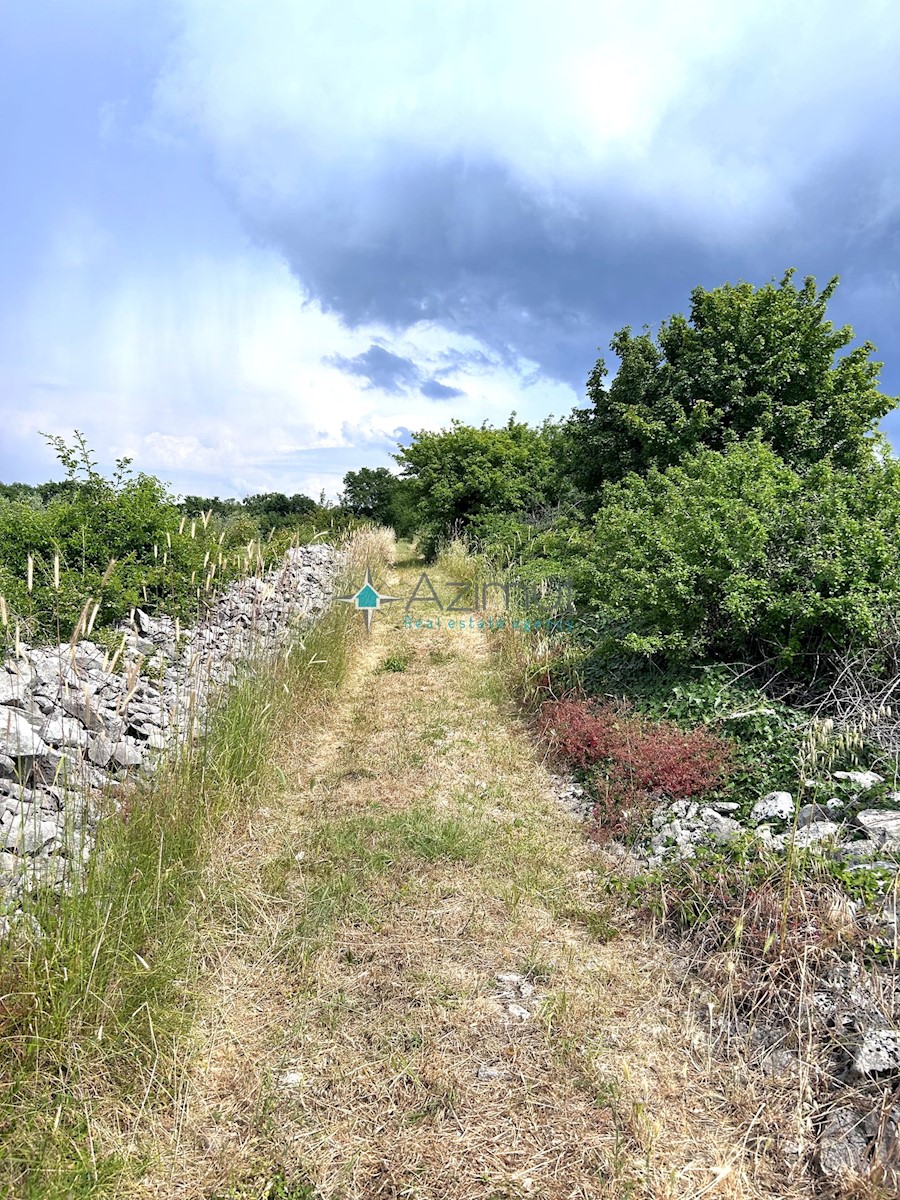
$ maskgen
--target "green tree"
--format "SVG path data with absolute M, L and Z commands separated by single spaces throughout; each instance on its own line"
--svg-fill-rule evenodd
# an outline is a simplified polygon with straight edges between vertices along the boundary
M 281 493 L 262 493 L 246 497 L 242 503 L 245 513 L 255 519 L 262 534 L 266 535 L 273 530 L 284 528 L 296 524 L 302 518 L 311 516 L 319 507 L 311 498 L 303 494 L 286 495 Z
M 396 488 L 400 482 L 399 478 L 385 467 L 373 468 L 363 467 L 356 471 L 348 471 L 343 478 L 344 491 L 340 502 L 356 516 L 369 518 L 383 524 L 389 524 L 391 504 Z
M 871 458 L 875 425 L 896 402 L 878 391 L 881 364 L 869 360 L 874 347 L 868 341 L 840 355 L 855 337 L 849 325 L 836 329 L 826 317 L 826 307 L 838 284 L 836 277 L 819 293 L 814 277 L 807 277 L 801 289 L 794 286 L 790 269 L 777 287 L 771 283 L 757 289 L 746 283 L 692 291 L 690 317 L 679 314 L 662 323 L 655 341 L 648 330 L 634 337 L 627 326 L 616 333 L 610 344 L 621 364 L 609 387 L 605 360 L 599 358 L 588 379 L 589 408 L 575 411 L 570 425 L 575 479 L 586 492 L 596 493 L 603 482 L 674 465 L 702 446 L 719 450 L 757 435 L 791 466 L 802 472 L 827 457 L 837 467 L 851 469 Z
M 433 553 L 443 538 L 470 533 L 477 537 L 483 525 L 499 513 L 529 514 L 557 501 L 561 483 L 558 465 L 559 427 L 548 421 L 538 429 L 516 420 L 514 413 L 505 426 L 494 428 L 485 423 L 479 428 L 454 420 L 450 428 L 435 432 L 423 430 L 414 434 L 412 441 L 395 456 L 405 477 L 413 481 L 415 502 L 426 555 Z
M 363 467 L 356 471 L 347 472 L 343 480 L 344 488 L 340 503 L 355 516 L 370 519 L 380 524 L 393 527 L 400 538 L 412 536 L 416 526 L 415 501 L 411 481 L 399 477 L 384 467 L 374 468 Z

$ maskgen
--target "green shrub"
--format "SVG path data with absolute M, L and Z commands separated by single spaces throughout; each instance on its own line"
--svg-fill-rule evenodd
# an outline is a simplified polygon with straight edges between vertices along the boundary
M 433 557 L 444 541 L 478 531 L 480 522 L 497 514 L 525 514 L 556 502 L 561 484 L 559 445 L 561 430 L 549 421 L 536 429 L 511 417 L 506 425 L 496 429 L 483 424 L 479 429 L 454 420 L 449 430 L 417 432 L 396 457 L 406 478 L 410 480 L 421 533 L 420 544 L 427 558 Z
M 900 601 L 900 569 L 896 549 L 900 532 L 900 463 L 874 463 L 851 474 L 822 463 L 801 477 L 757 440 L 723 452 L 701 451 L 682 465 L 609 485 L 589 538 L 579 537 L 576 584 L 583 604 L 597 615 L 607 646 L 673 661 L 717 657 L 747 661 L 773 660 L 779 665 L 811 673 L 851 646 L 874 643 L 886 614 Z
M 39 488 L 19 494 L 14 487 L 6 489 L 14 498 L 0 497 L 0 590 L 9 619 L 0 636 L 13 637 L 17 618 L 23 638 L 68 638 L 79 623 L 82 632 L 90 622 L 98 629 L 122 619 L 136 605 L 194 620 L 220 586 L 248 571 L 276 562 L 293 539 L 313 537 L 317 528 L 334 524 L 319 508 L 293 529 L 282 528 L 261 542 L 257 524 L 243 511 L 219 519 L 209 515 L 190 517 L 181 512 L 161 481 L 143 473 L 133 475 L 127 458 L 118 462 L 112 479 L 102 476 L 82 435 L 77 433 L 71 447 L 60 438 L 49 438 L 66 472 L 66 483 L 48 491 L 49 499 L 43 504 Z

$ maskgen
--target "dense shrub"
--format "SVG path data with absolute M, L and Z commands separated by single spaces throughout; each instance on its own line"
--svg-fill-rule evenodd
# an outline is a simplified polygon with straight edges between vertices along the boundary
M 111 479 L 101 475 L 83 438 L 78 433 L 72 447 L 59 438 L 50 439 L 68 475 L 63 485 L 42 489 L 7 488 L 7 498 L 0 496 L 0 590 L 9 621 L 0 638 L 12 636 L 17 618 L 23 638 L 68 638 L 88 604 L 88 614 L 96 603 L 95 629 L 119 620 L 137 605 L 193 620 L 220 586 L 248 570 L 276 562 L 293 539 L 308 540 L 323 531 L 333 532 L 334 514 L 315 505 L 291 525 L 272 530 L 264 539 L 250 511 L 240 505 L 225 516 L 186 516 L 161 481 L 144 473 L 132 474 L 128 460 L 120 460 Z M 360 524 L 349 513 L 340 515 L 338 525 Z
M 738 445 L 726 452 L 701 451 L 679 467 L 628 478 L 604 489 L 604 504 L 589 535 L 581 535 L 578 547 L 580 600 L 608 628 L 608 641 L 626 649 L 682 661 L 692 657 L 775 661 L 798 672 L 813 672 L 848 647 L 874 641 L 886 614 L 900 604 L 900 464 L 890 461 L 848 474 L 824 462 L 801 477 L 759 441 Z
M 478 530 L 479 523 L 497 514 L 526 514 L 556 502 L 564 485 L 561 475 L 560 428 L 549 421 L 537 429 L 512 417 L 505 426 L 475 428 L 454 420 L 449 430 L 416 432 L 409 446 L 402 447 L 397 457 L 405 478 L 412 482 L 412 495 L 420 530 L 420 544 L 428 557 L 433 556 L 442 542 Z

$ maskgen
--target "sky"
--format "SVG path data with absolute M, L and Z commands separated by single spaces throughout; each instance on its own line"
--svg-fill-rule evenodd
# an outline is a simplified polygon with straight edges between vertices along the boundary
M 42 435 L 83 431 L 105 469 L 123 455 L 179 492 L 236 497 L 267 490 L 335 496 L 348 469 L 393 465 L 391 454 L 418 429 L 563 415 L 584 401 L 587 376 L 617 328 L 651 326 L 689 307 L 691 288 L 745 279 L 759 286 L 796 267 L 798 278 L 842 279 L 828 315 L 875 344 L 885 393 L 900 397 L 900 26 L 892 0 L 750 3 L 575 0 L 379 0 L 5 0 L 0 27 L 0 481 L 38 482 L 62 473 Z M 882 428 L 900 447 L 900 417 L 892 412 Z

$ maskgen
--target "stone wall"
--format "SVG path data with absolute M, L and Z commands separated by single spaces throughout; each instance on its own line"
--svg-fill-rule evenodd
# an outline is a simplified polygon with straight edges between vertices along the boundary
M 195 628 L 181 630 L 173 619 L 136 610 L 132 621 L 121 627 L 122 649 L 111 652 L 88 640 L 51 647 L 22 646 L 0 666 L 0 914 L 38 882 L 59 888 L 71 874 L 72 857 L 87 858 L 96 829 L 97 795 L 125 787 L 136 774 L 151 774 L 160 755 L 180 739 L 194 735 L 211 696 L 231 679 L 238 664 L 256 652 L 274 649 L 295 621 L 314 619 L 331 600 L 336 556 L 332 546 L 313 544 L 291 550 L 279 570 L 232 584 L 218 597 L 204 621 Z

